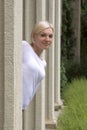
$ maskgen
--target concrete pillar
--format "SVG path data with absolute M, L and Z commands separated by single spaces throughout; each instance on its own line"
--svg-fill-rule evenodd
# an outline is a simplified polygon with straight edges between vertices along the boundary
M 21 49 L 22 50 L 21 46 L 22 36 L 22 0 L 16 1 L 18 0 L 11 0 L 13 1 L 7 0 L 2 1 L 0 1 L 0 19 L 1 17 L 0 24 L 0 64 L 0 129 L 3 130 L 22 130 L 22 67 L 21 69 L 22 65 Z
M 4 121 L 4 2 L 1 0 L 0 1 L 0 129 L 3 130 L 4 128 L 4 123 L 3 125 Z
M 36 112 L 35 116 L 36 114 L 35 121 L 35 127 L 36 125 L 35 130 L 45 130 L 45 85 L 44 87 L 45 83 L 45 80 L 43 80 L 39 89 L 37 92 L 36 97 Z
M 35 130 L 35 98 L 34 98 L 30 105 L 28 107 L 24 112 L 23 115 L 24 113 L 23 117 L 24 115 L 23 119 L 24 117 L 23 122 L 23 129 L 21 130 Z
M 50 125 L 48 124 L 53 124 L 54 122 L 54 40 L 48 51 L 47 56 L 47 75 L 46 80 L 47 78 L 46 83 L 47 81 L 46 86 L 46 126 Z M 55 0 L 51 0 L 51 3 L 50 0 L 48 1 L 49 5 L 48 3 L 48 8 L 47 12 L 49 12 L 48 14 L 48 18 L 49 22 L 51 22 L 54 26 L 55 18 Z
M 29 42 L 30 44 L 31 42 L 31 31 L 35 22 L 36 14 L 35 15 L 36 10 L 35 12 L 36 8 L 36 1 L 30 0 L 23 0 L 23 10 L 24 8 L 23 13 L 23 39 Z M 23 130 L 35 130 L 35 96 L 34 98 L 28 107 L 24 112 L 23 117 Z
M 45 78 L 41 83 L 40 87 L 37 93 L 36 94 L 36 112 L 35 125 L 35 127 L 36 125 L 35 130 L 45 130 Z M 36 20 L 37 22 L 43 20 L 45 20 L 46 6 L 46 1 L 44 0 L 36 0 Z M 43 59 L 45 59 L 45 51 L 43 54 Z
M 24 126 L 23 130 L 45 130 L 45 124 L 46 122 L 46 126 L 50 124 L 55 124 L 54 109 L 54 94 L 55 86 L 59 88 L 56 88 L 57 91 L 56 96 L 56 102 L 59 103 L 60 101 L 60 80 L 60 74 L 59 76 L 60 70 L 60 61 L 58 64 L 58 62 L 60 59 L 60 53 L 59 48 L 60 50 L 60 44 L 58 45 L 54 45 L 58 42 L 60 42 L 60 33 L 57 38 L 53 43 L 51 47 L 43 53 L 43 58 L 46 59 L 47 62 L 46 75 L 45 79 L 42 81 L 40 86 L 33 100 L 26 110 L 24 112 Z M 60 31 L 60 26 L 57 24 L 59 23 L 60 25 L 60 19 L 59 21 L 60 16 L 54 14 L 59 12 L 57 12 L 58 7 L 59 9 L 60 10 L 59 6 L 60 6 L 60 3 L 58 4 L 58 2 L 54 0 L 46 0 L 34 0 L 36 1 L 28 0 L 24 0 L 24 11 L 23 10 L 24 14 L 23 13 L 24 19 L 23 23 L 24 30 L 24 34 L 23 35 L 24 39 L 30 42 L 30 35 L 32 28 L 34 24 L 35 23 L 41 20 L 47 20 L 52 23 L 55 27 L 55 29 L 56 33 L 59 33 Z M 55 74 L 55 72 L 57 68 L 57 72 Z M 58 76 L 56 79 L 54 78 L 57 76 Z M 56 8 L 56 12 L 55 12 L 55 8 Z M 56 58 L 58 59 L 56 62 Z M 58 16 L 57 17 L 57 18 L 54 17 Z M 56 28 L 57 25 L 58 28 Z M 56 37 L 55 35 L 54 38 Z M 56 5 L 57 3 L 58 5 Z M 56 20 L 58 21 L 55 21 Z
M 36 21 L 46 20 L 46 0 L 36 0 Z
M 59 107 L 61 105 L 62 105 L 61 99 L 60 88 L 60 69 L 61 55 L 61 51 L 60 53 L 61 47 L 61 0 L 57 0 L 55 4 L 55 11 L 56 9 L 55 16 L 55 44 L 54 42 L 55 50 L 55 68 L 54 66 L 55 72 L 55 92 L 54 90 L 55 96 L 55 105 L 56 109 L 55 107 L 56 110 L 58 106 Z
M 36 17 L 35 11 L 36 13 L 36 8 L 35 4 L 36 4 L 35 0 L 34 1 L 32 0 L 23 0 L 23 39 L 27 40 L 28 42 L 32 42 L 31 41 L 30 37 L 32 28 L 36 21 L 35 19 Z
M 44 102 L 45 98 L 45 88 L 44 83 L 45 85 L 45 80 L 42 81 L 44 82 L 42 82 L 40 87 L 36 95 L 31 103 L 28 107 L 26 111 L 24 111 L 24 126 L 23 130 L 44 130 L 45 128 L 45 100 Z M 23 26 L 24 28 L 24 32 L 23 36 L 25 40 L 26 40 L 30 43 L 31 40 L 30 37 L 33 26 L 36 22 L 41 20 L 45 18 L 44 12 L 45 10 L 45 1 L 41 0 L 32 1 L 32 0 L 31 1 L 27 0 L 25 0 L 24 3 L 24 13 L 23 18 L 24 16 L 24 21 L 22 22 L 24 22 Z M 43 58 L 45 58 L 45 53 L 43 53 Z

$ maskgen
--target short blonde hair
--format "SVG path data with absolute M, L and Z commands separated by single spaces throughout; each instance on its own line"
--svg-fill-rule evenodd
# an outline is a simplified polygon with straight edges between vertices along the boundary
M 46 21 L 41 21 L 37 23 L 36 23 L 33 29 L 32 28 L 31 37 L 31 41 L 34 42 L 34 35 L 39 33 L 45 29 L 47 28 L 51 28 L 53 32 L 54 30 L 53 25 L 50 23 Z

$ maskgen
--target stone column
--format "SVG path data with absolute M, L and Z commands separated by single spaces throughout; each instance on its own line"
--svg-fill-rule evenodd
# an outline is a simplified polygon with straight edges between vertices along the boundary
M 37 93 L 36 94 L 36 112 L 35 125 L 35 127 L 36 125 L 35 130 L 45 130 L 45 78 L 41 83 L 40 87 Z M 46 6 L 45 2 L 47 1 L 44 0 L 36 0 L 36 20 L 37 22 L 43 20 L 45 20 Z M 45 59 L 45 51 L 43 54 L 43 59 Z
M 22 59 L 21 55 L 22 50 L 21 46 L 22 36 L 22 0 L 16 1 L 18 0 L 11 0 L 13 1 L 7 0 L 9 1 L 5 0 L 4 1 L 0 1 L 0 19 L 1 17 L 0 24 L 0 129 L 3 130 L 22 130 L 22 90 Z
M 45 80 L 43 80 L 40 87 L 39 86 L 39 91 L 38 89 L 37 93 L 34 98 L 30 105 L 28 107 L 26 111 L 24 111 L 24 128 L 22 129 L 27 130 L 44 130 L 45 128 L 45 100 L 44 102 L 45 98 L 45 94 L 44 94 L 45 89 L 44 84 L 45 84 Z M 24 16 L 24 21 L 22 22 L 24 22 L 23 26 L 24 30 L 23 36 L 25 40 L 27 40 L 30 44 L 31 38 L 30 40 L 31 33 L 33 26 L 36 22 L 45 18 L 44 14 L 45 8 L 45 0 L 43 1 L 44 0 L 39 0 L 33 1 L 25 0 L 24 3 L 24 13 L 23 18 Z M 45 53 L 43 53 L 43 58 L 45 58 Z
M 55 69 L 54 67 L 55 71 L 55 93 L 54 91 L 55 95 L 55 109 L 58 109 L 59 106 L 62 105 L 60 91 L 60 68 L 61 54 L 60 50 L 61 48 L 61 0 L 57 0 L 55 4 L 55 10 L 56 8 L 55 17 L 55 44 L 54 42 L 55 50 Z
M 31 41 L 31 33 L 33 26 L 35 22 L 36 14 L 35 15 L 36 5 L 35 6 L 36 2 L 35 0 L 23 0 L 23 10 L 24 8 L 23 13 L 23 39 L 29 42 L 30 45 Z M 34 98 L 26 110 L 25 109 L 23 116 L 24 114 L 23 121 L 23 130 L 35 130 L 35 96 Z
M 4 1 L 0 0 L 0 129 L 3 130 L 4 130 L 4 125 L 3 127 L 4 119 Z
M 36 14 L 34 13 L 36 12 L 35 9 L 36 11 L 35 2 L 36 4 L 35 0 L 23 0 L 23 39 L 26 40 L 30 43 L 31 42 L 30 35 L 31 37 L 31 32 L 32 28 L 35 23 Z
M 46 80 L 47 78 L 46 83 L 47 81 L 46 88 L 47 86 L 46 91 L 46 126 L 48 129 L 49 125 L 50 125 L 55 123 L 54 118 L 54 40 L 48 51 L 47 56 L 47 76 Z M 54 26 L 55 18 L 55 0 L 51 0 L 51 3 L 50 0 L 48 1 L 49 5 L 48 3 L 48 8 L 47 12 L 49 12 L 48 14 L 48 18 L 49 22 L 53 24 Z

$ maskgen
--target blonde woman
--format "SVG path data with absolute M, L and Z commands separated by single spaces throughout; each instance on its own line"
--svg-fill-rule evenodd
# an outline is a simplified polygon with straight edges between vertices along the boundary
M 31 36 L 31 40 L 32 42 L 30 44 L 26 41 L 22 41 L 23 51 L 23 62 L 22 60 L 23 64 L 23 104 L 22 108 L 23 110 L 27 108 L 27 107 L 30 103 L 36 92 L 42 80 L 45 76 L 45 72 L 46 62 L 45 60 L 41 58 L 41 53 L 42 55 L 43 50 L 48 49 L 50 45 L 51 45 L 53 40 L 53 36 L 54 30 L 52 24 L 48 23 L 50 22 L 45 21 L 41 21 L 35 25 L 32 31 Z

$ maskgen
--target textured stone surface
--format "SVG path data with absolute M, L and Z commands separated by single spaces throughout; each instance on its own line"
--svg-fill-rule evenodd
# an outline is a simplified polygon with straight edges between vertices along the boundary
M 22 119 L 22 113 L 21 109 L 22 103 L 21 98 L 22 100 L 22 84 L 21 61 L 21 43 L 20 45 L 22 38 L 22 0 L 3 0 L 5 1 L 0 1 L 0 40 L 0 130 L 21 130 L 22 128 L 21 117 Z

